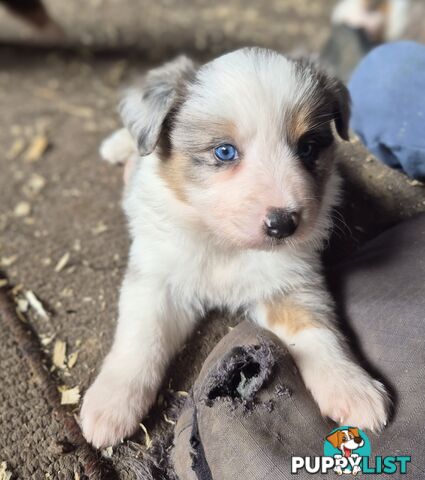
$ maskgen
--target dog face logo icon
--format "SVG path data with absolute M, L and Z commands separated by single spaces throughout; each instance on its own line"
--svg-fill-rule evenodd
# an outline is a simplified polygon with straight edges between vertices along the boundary
M 345 457 L 350 457 L 353 451 L 364 445 L 364 441 L 359 434 L 358 428 L 351 427 L 345 430 L 338 430 L 333 433 L 326 438 L 334 447 L 339 449 Z
M 333 456 L 336 460 L 344 458 L 349 461 L 348 466 L 346 461 L 342 461 L 335 466 L 334 470 L 338 475 L 347 474 L 356 475 L 361 472 L 361 461 L 363 456 L 370 456 L 371 451 L 369 441 L 366 435 L 359 429 L 355 427 L 344 426 L 332 431 L 326 438 L 324 449 L 325 456 Z

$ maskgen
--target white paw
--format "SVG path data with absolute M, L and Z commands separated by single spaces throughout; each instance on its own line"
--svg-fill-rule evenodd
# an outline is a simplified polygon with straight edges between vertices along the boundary
M 332 376 L 327 375 L 325 378 L 317 379 L 316 384 L 309 387 L 320 409 L 322 415 L 330 418 L 341 425 L 348 425 L 372 431 L 379 431 L 386 426 L 390 402 L 389 397 L 383 385 L 379 382 L 373 379 L 359 367 L 352 365 L 347 372 L 333 372 Z
M 152 395 L 133 385 L 114 380 L 113 376 L 101 373 L 86 393 L 80 413 L 81 425 L 84 437 L 97 448 L 115 445 L 124 438 L 134 433 L 138 427 L 140 421 L 147 411 L 154 399 Z
M 352 474 L 354 475 L 358 475 L 356 474 L 361 473 L 361 469 L 360 467 L 356 465 L 356 466 L 353 467 Z
M 112 164 L 125 164 L 133 154 L 137 152 L 135 142 L 127 129 L 123 128 L 116 131 L 109 136 L 101 143 L 99 151 L 102 158 Z

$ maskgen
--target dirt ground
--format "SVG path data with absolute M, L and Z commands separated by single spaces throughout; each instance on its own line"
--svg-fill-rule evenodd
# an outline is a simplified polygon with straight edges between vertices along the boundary
M 131 15 L 115 1 L 91 2 L 85 18 L 77 17 L 77 2 L 72 9 L 67 2 L 46 2 L 53 10 L 62 12 L 65 28 L 72 32 L 66 44 L 72 48 L 56 50 L 12 46 L 0 48 L 0 294 L 19 312 L 13 321 L 0 309 L 2 340 L 0 347 L 0 463 L 4 460 L 15 478 L 108 478 L 136 478 L 135 465 L 139 465 L 139 475 L 154 453 L 143 430 L 117 448 L 103 452 L 108 471 L 105 475 L 93 459 L 98 458 L 69 426 L 79 409 L 78 397 L 72 405 L 60 406 L 59 390 L 77 388 L 83 395 L 112 341 L 119 285 L 125 269 L 128 244 L 125 220 L 121 211 L 122 170 L 99 161 L 98 146 L 103 137 L 120 125 L 115 111 L 118 88 L 139 72 L 182 49 L 193 51 L 200 59 L 242 44 L 264 44 L 285 50 L 301 46 L 307 50 L 316 50 L 329 31 L 327 20 L 331 2 L 271 2 L 264 10 L 255 2 L 220 2 L 213 8 L 206 2 L 195 2 L 190 22 L 184 14 L 190 2 L 156 2 L 150 6 L 148 19 Z M 341 167 L 347 178 L 347 200 L 343 209 L 347 226 L 341 224 L 333 243 L 332 259 L 346 255 L 361 241 L 394 222 L 425 209 L 425 191 L 423 186 L 379 164 L 355 141 L 343 148 Z M 153 442 L 169 438 L 177 412 L 170 404 L 182 399 L 192 383 L 209 351 L 237 320 L 217 312 L 210 315 L 179 355 L 164 382 L 157 406 L 144 423 Z M 93 36 L 89 42 L 100 48 L 119 47 L 112 55 L 73 47 L 85 33 Z M 8 41 L 25 38 L 25 26 L 22 31 L 1 29 L 0 38 Z M 205 28 L 194 28 L 194 18 L 204 22 Z M 223 25 L 223 19 L 229 17 L 235 22 Z M 175 26 L 165 32 L 164 22 Z M 107 37 L 115 29 L 121 35 Z M 29 336 L 22 335 L 21 326 Z

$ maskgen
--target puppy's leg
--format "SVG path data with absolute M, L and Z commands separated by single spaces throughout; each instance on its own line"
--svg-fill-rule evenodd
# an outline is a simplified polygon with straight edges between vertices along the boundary
M 195 324 L 195 313 L 189 308 L 184 310 L 171 301 L 162 285 L 152 285 L 152 280 L 148 284 L 139 274 L 129 269 L 123 284 L 120 299 L 118 324 L 112 349 L 106 358 L 99 374 L 85 395 L 81 411 L 81 421 L 83 433 L 87 440 L 97 447 L 113 445 L 136 430 L 139 422 L 153 404 L 170 358 L 180 347 Z
M 273 332 L 284 342 L 291 353 L 299 369 L 306 386 L 311 392 L 319 407 L 322 414 L 343 425 L 351 425 L 375 431 L 386 425 L 389 401 L 387 394 L 382 384 L 374 379 L 352 359 L 348 347 L 342 337 L 336 330 L 333 324 L 333 308 L 331 299 L 324 289 L 311 287 L 287 296 L 283 296 L 257 306 L 255 316 L 259 323 Z

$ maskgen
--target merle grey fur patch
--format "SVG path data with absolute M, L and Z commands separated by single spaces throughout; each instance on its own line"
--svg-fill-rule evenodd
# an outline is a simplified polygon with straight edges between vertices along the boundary
M 180 56 L 174 60 L 150 71 L 138 86 L 130 89 L 126 92 L 120 104 L 120 111 L 123 122 L 137 142 L 139 153 L 143 156 L 150 154 L 155 149 L 160 137 L 166 117 L 183 99 L 186 85 L 194 76 L 195 70 L 193 62 L 185 56 Z

